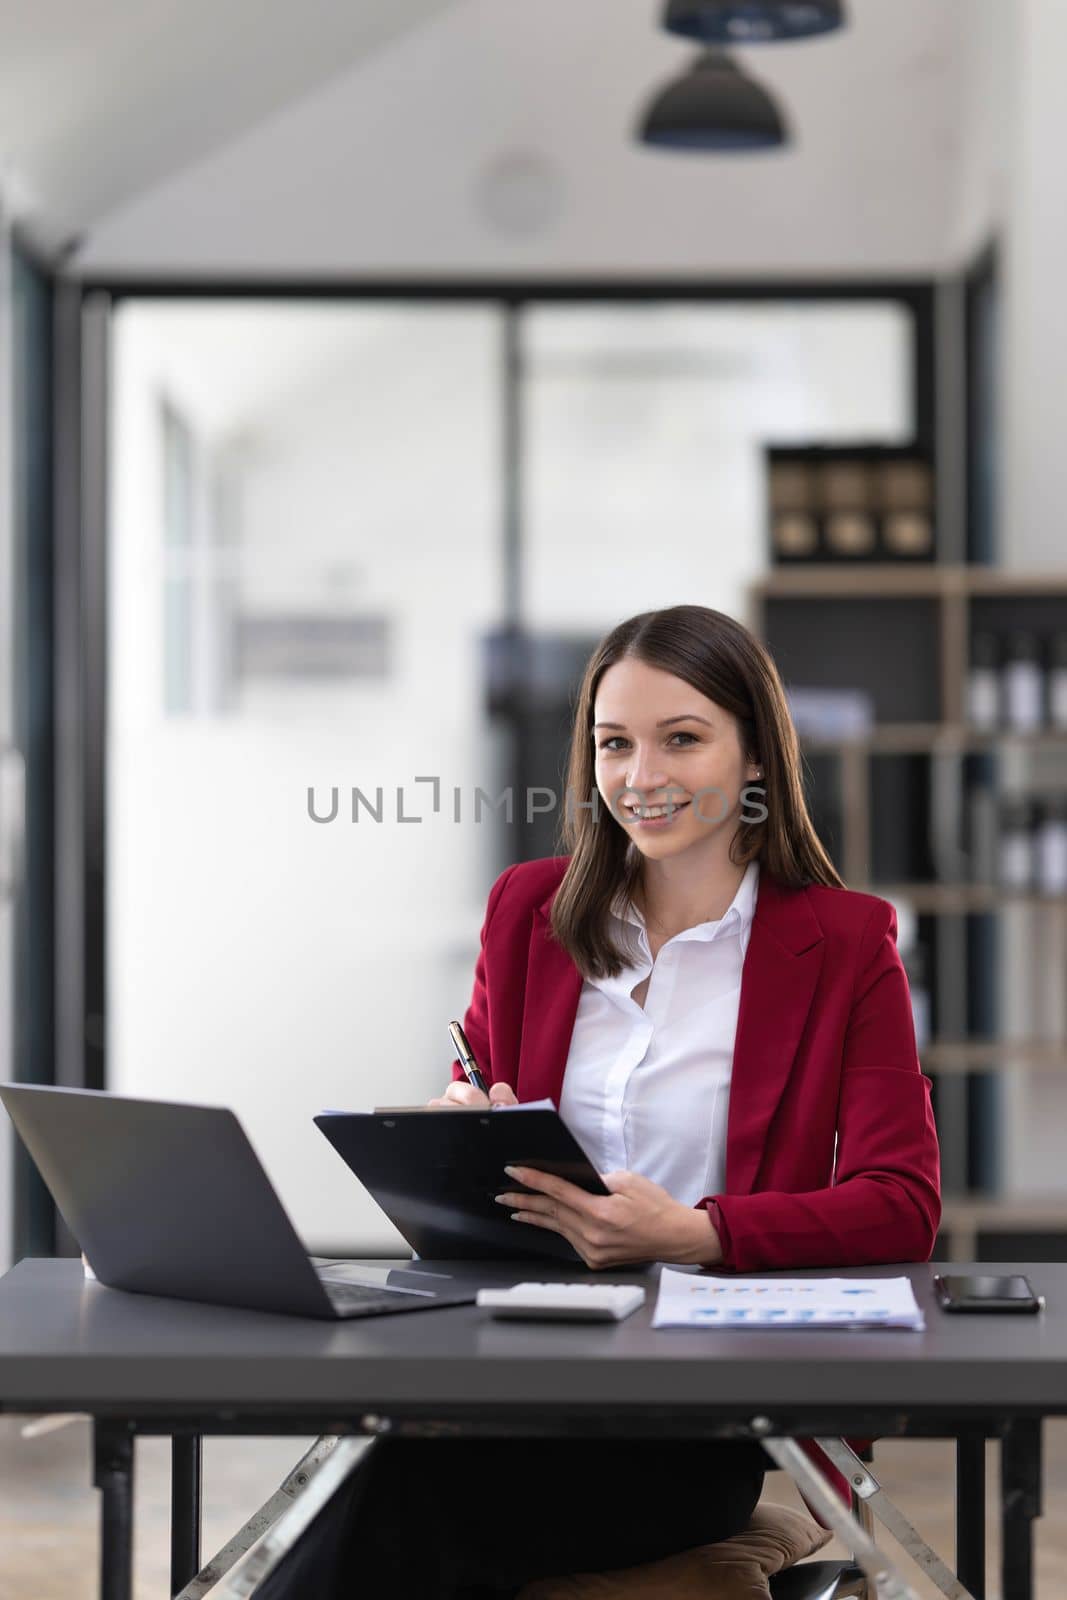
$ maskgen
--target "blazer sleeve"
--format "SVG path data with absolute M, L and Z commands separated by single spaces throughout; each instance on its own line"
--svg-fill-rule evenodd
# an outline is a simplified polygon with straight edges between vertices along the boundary
M 780 1268 L 863 1265 L 929 1260 L 941 1216 L 939 1150 L 930 1097 L 931 1084 L 919 1066 L 907 980 L 896 944 L 896 915 L 890 903 L 878 901 L 861 936 L 851 1007 L 844 1040 L 837 1118 L 837 1148 L 832 1186 L 806 1193 L 763 1192 L 713 1197 L 719 1207 L 723 1266 L 741 1272 Z
M 515 869 L 514 865 L 507 868 L 495 881 L 490 891 L 480 936 L 480 948 L 475 967 L 472 995 L 464 1016 L 463 1030 L 479 1068 L 488 1083 L 493 1081 L 490 1041 L 489 1008 L 486 968 L 486 944 L 491 924 L 508 879 Z M 452 1061 L 452 1081 L 463 1080 L 466 1076 L 457 1057 Z

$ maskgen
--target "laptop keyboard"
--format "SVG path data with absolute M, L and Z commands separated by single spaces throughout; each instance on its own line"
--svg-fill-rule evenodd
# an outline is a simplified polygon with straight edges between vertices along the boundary
M 320 1279 L 335 1310 L 347 1317 L 358 1315 L 371 1315 L 419 1309 L 443 1303 L 437 1295 L 382 1287 L 340 1283 L 324 1279 Z

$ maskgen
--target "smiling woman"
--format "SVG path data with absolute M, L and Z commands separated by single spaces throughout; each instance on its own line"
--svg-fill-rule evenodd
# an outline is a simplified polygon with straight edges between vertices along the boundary
M 518 1103 L 550 1096 L 600 1171 L 609 1194 L 601 1197 L 525 1166 L 509 1171 L 514 1185 L 497 1196 L 518 1228 L 560 1233 L 594 1271 L 639 1262 L 677 1262 L 744 1271 L 927 1259 L 940 1215 L 938 1146 L 930 1107 L 930 1082 L 919 1070 L 908 991 L 888 902 L 846 890 L 817 837 L 805 807 L 798 744 L 777 670 L 763 647 L 730 616 L 688 604 L 632 617 L 607 634 L 589 660 L 575 707 L 564 811 L 564 855 L 510 866 L 491 888 L 464 1031 L 489 1086 L 488 1096 L 466 1081 L 458 1060 L 438 1108 Z M 625 1567 L 739 1532 L 759 1497 L 766 1459 L 757 1446 L 642 1442 L 557 1446 L 393 1440 L 373 1460 L 347 1548 L 406 1592 L 428 1594 L 510 1593 L 538 1575 Z M 434 1525 L 415 1550 L 394 1513 L 417 1480 Z M 480 1485 L 478 1534 L 450 1516 L 450 1486 L 468 1475 Z M 515 1509 L 539 1502 L 550 1479 L 553 1515 L 530 1521 Z
M 468 1083 L 457 1060 L 441 1109 L 552 1099 L 604 1178 L 605 1196 L 524 1165 L 507 1170 L 514 1186 L 497 1195 L 518 1229 L 562 1234 L 591 1270 L 662 1261 L 741 1271 L 927 1260 L 940 1216 L 938 1148 L 890 903 L 845 889 L 815 834 L 804 803 L 797 739 L 774 662 L 739 622 L 701 606 L 679 606 L 630 618 L 610 632 L 590 657 L 575 707 L 564 818 L 565 854 L 508 867 L 490 892 L 464 1030 L 489 1092 Z M 342 1594 L 344 1574 L 420 1596 L 514 1595 L 537 1577 L 623 1568 L 733 1536 L 748 1524 L 768 1462 L 758 1444 L 671 1441 L 537 1441 L 380 1441 L 347 1502 L 331 1513 L 333 1589 L 315 1569 L 316 1593 Z M 478 1528 L 456 1513 L 455 1484 L 478 1483 Z M 409 1540 L 407 1507 L 417 1492 L 422 1538 Z

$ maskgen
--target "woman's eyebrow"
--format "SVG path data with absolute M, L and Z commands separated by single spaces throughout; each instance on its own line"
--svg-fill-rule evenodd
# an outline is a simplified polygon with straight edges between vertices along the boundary
M 709 720 L 696 714 L 683 714 L 658 721 L 655 726 L 660 729 L 678 722 L 691 720 L 700 722 L 707 726 L 713 726 Z M 625 729 L 625 724 L 608 721 L 594 722 L 594 728 L 606 728 Z

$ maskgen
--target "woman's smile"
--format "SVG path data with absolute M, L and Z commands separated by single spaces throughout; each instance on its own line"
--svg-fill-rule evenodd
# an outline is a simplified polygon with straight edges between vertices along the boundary
M 644 829 L 659 829 L 669 827 L 689 805 L 689 801 L 672 800 L 668 802 L 653 804 L 636 801 L 623 801 L 620 809 L 628 824 Z

